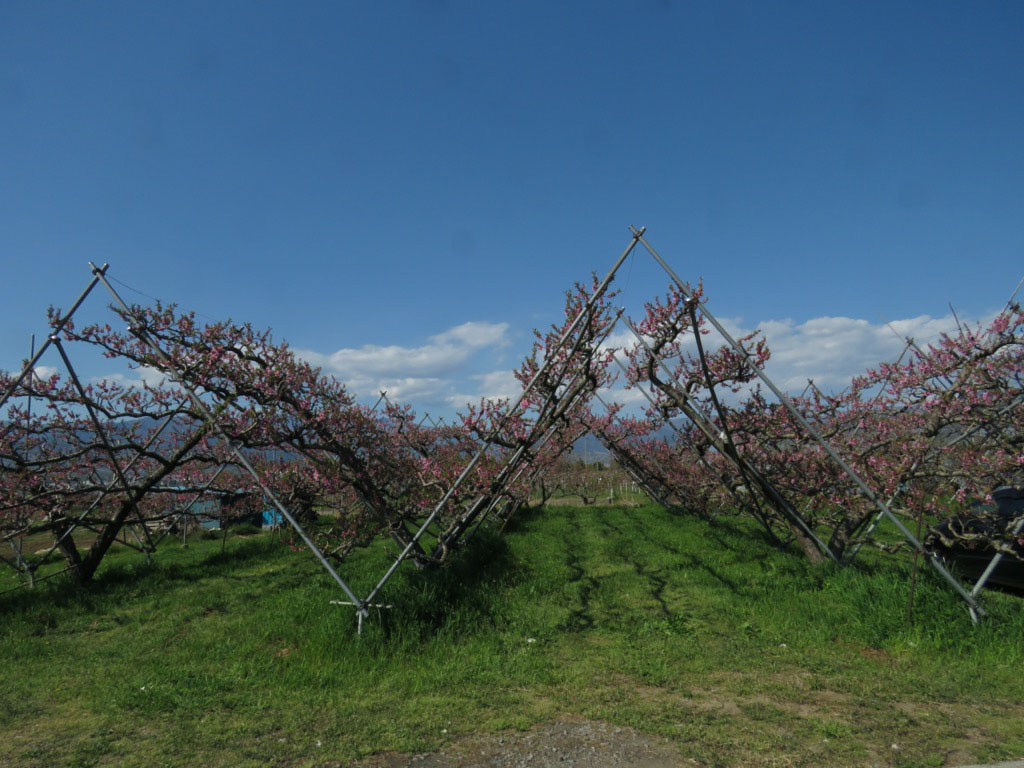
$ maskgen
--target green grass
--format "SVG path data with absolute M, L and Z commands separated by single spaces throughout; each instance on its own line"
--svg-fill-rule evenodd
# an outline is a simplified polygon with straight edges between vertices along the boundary
M 220 541 L 167 542 L 151 565 L 130 551 L 115 553 L 92 588 L 76 593 L 53 581 L 0 599 L 0 766 L 341 765 L 378 751 L 431 751 L 467 733 L 517 729 L 564 717 L 598 719 L 663 736 L 678 745 L 681 755 L 707 765 L 937 765 L 1024 756 L 1024 612 L 1019 598 L 987 592 L 988 622 L 974 628 L 957 597 L 926 572 L 917 590 L 914 625 L 906 624 L 908 564 L 869 556 L 853 570 L 811 566 L 798 556 L 775 551 L 746 521 L 726 519 L 712 525 L 652 508 L 553 507 L 519 520 L 504 538 L 481 533 L 451 566 L 432 573 L 405 567 L 380 596 L 394 607 L 374 614 L 358 639 L 352 609 L 329 604 L 344 597 L 306 552 L 293 552 L 266 536 L 229 536 L 223 555 Z M 356 553 L 341 570 L 362 595 L 373 585 L 389 560 L 383 547 Z M 0 575 L 0 590 L 15 584 L 7 573 Z

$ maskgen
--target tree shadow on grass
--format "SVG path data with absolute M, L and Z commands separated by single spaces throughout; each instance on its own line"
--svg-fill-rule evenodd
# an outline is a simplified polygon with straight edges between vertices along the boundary
M 720 519 L 713 522 L 699 522 L 703 529 L 699 535 L 715 542 L 717 551 L 728 551 L 738 566 L 761 562 L 769 550 L 776 550 L 767 535 L 752 526 L 744 526 L 737 521 Z M 683 547 L 663 536 L 652 535 L 650 528 L 633 510 L 623 510 L 623 514 L 634 526 L 633 535 L 648 546 L 659 549 L 678 559 L 678 568 L 702 571 L 722 586 L 734 593 L 742 595 L 750 591 L 746 587 L 714 565 L 698 550 Z M 652 573 L 641 564 L 630 562 L 637 570 Z
M 708 549 L 725 554 L 728 563 L 742 570 L 764 563 L 768 557 L 779 553 L 777 545 L 765 532 L 748 520 L 720 517 L 712 521 L 694 519 L 682 521 L 676 513 L 622 507 L 615 510 L 625 525 L 608 515 L 593 514 L 591 522 L 595 529 L 612 542 L 621 542 L 621 546 L 610 547 L 613 555 L 630 566 L 637 575 L 647 583 L 651 596 L 663 618 L 670 616 L 671 611 L 664 597 L 673 573 L 680 570 L 702 572 L 715 582 L 735 594 L 746 595 L 756 592 L 729 572 L 731 567 L 712 562 L 706 555 Z M 558 510 L 573 527 L 572 539 L 578 538 L 582 532 L 580 516 L 586 512 L 599 512 L 594 508 L 566 507 Z M 567 563 L 573 575 L 572 583 L 580 582 L 581 597 L 586 597 L 597 585 L 579 566 L 577 553 L 576 561 Z M 665 553 L 675 565 L 648 563 L 635 546 Z M 588 626 L 594 623 L 585 606 L 584 613 L 575 617 L 574 626 Z M 799 553 L 787 552 L 792 559 L 792 570 L 801 570 L 805 565 Z M 675 524 L 693 526 L 693 530 L 672 536 Z M 704 542 L 715 542 L 710 548 Z M 572 560 L 571 550 L 567 555 Z
M 521 532 L 528 529 L 531 524 L 537 519 L 545 514 L 545 506 L 541 505 L 530 505 L 524 506 L 517 510 L 504 526 L 504 533 L 508 533 Z
M 568 584 L 576 587 L 580 606 L 570 609 L 570 615 L 562 628 L 568 631 L 577 632 L 592 628 L 595 622 L 591 608 L 591 596 L 598 587 L 598 582 L 584 569 L 579 543 L 583 534 L 577 510 L 566 510 L 566 519 L 573 530 L 566 542 L 565 565 L 569 572 Z
M 505 607 L 498 598 L 500 592 L 522 580 L 506 540 L 496 531 L 482 527 L 468 545 L 454 552 L 449 560 L 439 567 L 417 571 L 409 568 L 401 570 L 379 596 L 391 606 L 380 614 L 381 635 L 385 639 L 424 640 L 446 631 L 457 632 L 465 629 L 499 625 L 505 616 Z
M 104 603 L 115 600 L 129 590 L 135 595 L 151 593 L 166 588 L 169 584 L 198 581 L 210 577 L 230 575 L 233 570 L 250 565 L 275 553 L 283 545 L 262 537 L 235 538 L 224 552 L 217 551 L 195 561 L 181 562 L 179 552 L 160 550 L 149 560 L 136 553 L 119 553 L 106 559 L 95 578 L 85 585 L 75 585 L 65 576 L 59 576 L 39 584 L 34 589 L 23 588 L 0 595 L 0 615 L 35 611 L 45 607 L 77 607 L 89 610 L 101 609 Z
M 262 560 L 279 552 L 283 545 L 266 537 L 247 537 L 235 539 L 224 551 L 212 552 L 198 560 L 182 561 L 171 556 L 161 559 L 159 551 L 151 561 L 118 562 L 110 564 L 101 573 L 92 588 L 101 589 L 133 584 L 143 577 L 149 577 L 156 586 L 162 582 L 191 581 L 230 574 L 233 569 L 249 565 L 254 561 Z

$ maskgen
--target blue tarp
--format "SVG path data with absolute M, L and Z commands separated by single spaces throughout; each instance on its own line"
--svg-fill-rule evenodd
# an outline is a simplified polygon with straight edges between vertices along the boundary
M 268 508 L 262 512 L 262 526 L 265 528 L 278 526 L 282 524 L 284 520 L 280 512 L 273 508 Z

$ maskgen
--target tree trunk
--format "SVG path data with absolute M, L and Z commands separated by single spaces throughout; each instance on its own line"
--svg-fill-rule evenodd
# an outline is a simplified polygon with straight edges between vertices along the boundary
M 91 582 L 104 556 L 115 541 L 125 522 L 135 509 L 131 499 L 125 499 L 121 504 L 115 516 L 104 526 L 81 562 L 77 584 L 85 584 Z
M 55 512 L 50 514 L 50 519 L 53 525 L 53 531 L 57 545 L 67 565 L 67 570 L 69 577 L 73 584 L 80 585 L 87 582 L 91 576 L 83 577 L 82 558 L 71 532 L 71 526 L 63 512 Z

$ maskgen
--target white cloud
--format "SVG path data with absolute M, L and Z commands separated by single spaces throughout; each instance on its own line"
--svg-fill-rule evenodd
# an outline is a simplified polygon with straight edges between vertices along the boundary
M 45 381 L 49 379 L 54 375 L 61 372 L 56 367 L 45 365 L 37 365 L 33 370 L 33 378 L 37 381 Z M 0 370 L 1 373 L 14 379 L 21 375 L 24 371 L 24 368 L 19 368 L 15 370 Z
M 58 373 L 58 369 L 56 367 L 44 365 L 39 365 L 34 368 L 34 375 L 35 379 L 45 381 L 50 379 L 54 375 Z
M 636 335 L 627 327 L 620 325 L 610 334 L 600 346 L 601 350 L 612 349 L 621 349 L 630 348 L 636 344 Z
M 504 346 L 508 344 L 506 336 L 508 329 L 508 323 L 466 322 L 430 338 L 436 345 L 455 344 L 460 344 L 473 349 L 490 346 Z
M 480 390 L 484 397 L 491 399 L 517 396 L 522 390 L 522 385 L 511 370 L 500 370 L 474 376 L 472 378 L 480 382 Z
M 921 316 L 891 323 L 892 329 L 883 323 L 872 323 L 863 319 L 840 317 L 819 317 L 798 324 L 790 320 L 761 322 L 758 327 L 764 334 L 773 355 L 765 368 L 784 390 L 801 391 L 811 378 L 823 390 L 840 390 L 846 387 L 852 378 L 883 362 L 896 360 L 904 349 L 906 336 L 914 337 L 922 345 L 935 341 L 941 333 L 956 331 L 956 325 L 953 317 L 939 318 Z
M 799 323 L 791 319 L 765 320 L 752 327 L 735 318 L 719 318 L 720 322 L 735 339 L 756 330 L 761 332 L 771 351 L 771 356 L 765 371 L 782 390 L 795 394 L 802 391 L 810 378 L 821 390 L 838 392 L 847 387 L 853 377 L 862 374 L 884 362 L 896 362 L 910 337 L 923 348 L 937 341 L 942 334 L 956 334 L 957 320 L 951 315 L 936 317 L 924 315 L 880 324 L 863 319 L 843 317 L 817 317 Z M 711 328 L 711 333 L 703 337 L 704 347 L 710 352 L 726 343 L 715 330 Z M 644 405 L 638 398 L 624 399 L 624 393 L 616 389 L 610 396 L 627 405 Z M 967 325 L 988 324 L 994 317 L 962 320 Z M 684 351 L 693 352 L 692 334 L 682 344 Z M 616 340 L 622 342 L 626 339 L 616 333 Z
M 434 405 L 450 403 L 460 398 L 455 393 L 460 384 L 456 381 L 469 365 L 479 366 L 479 358 L 489 351 L 505 348 L 508 344 L 509 323 L 474 322 L 460 324 L 428 338 L 428 343 L 419 346 L 385 345 L 369 344 L 354 348 L 342 348 L 329 354 L 306 350 L 295 350 L 299 356 L 337 378 L 356 396 L 367 399 L 374 397 L 383 389 L 392 401 Z M 466 396 L 472 400 L 480 396 Z
M 156 369 L 146 366 L 141 366 L 132 371 L 132 375 L 121 373 L 114 373 L 90 378 L 90 381 L 94 383 L 109 382 L 128 387 L 141 388 L 145 385 L 152 387 L 158 387 L 168 379 L 167 375 Z
M 609 388 L 602 388 L 598 390 L 598 394 L 602 400 L 610 406 L 617 404 L 630 408 L 635 407 L 646 408 L 650 404 L 644 393 L 637 388 L 625 389 L 620 386 Z M 603 407 L 600 402 L 595 402 L 592 408 L 596 414 L 603 414 Z
M 401 374 L 424 375 L 436 374 L 452 368 L 465 361 L 470 353 L 469 348 L 450 345 L 427 345 L 416 349 L 392 345 L 388 346 L 366 345 L 360 348 L 343 348 L 326 357 L 323 361 L 326 367 L 344 375 L 400 376 Z
M 793 319 L 765 320 L 752 327 L 738 318 L 718 318 L 728 333 L 736 339 L 757 330 L 764 336 L 772 353 L 766 369 L 768 374 L 780 388 L 794 394 L 801 392 L 810 378 L 824 391 L 839 391 L 847 387 L 852 378 L 883 362 L 897 360 L 906 343 L 905 337 L 911 337 L 922 347 L 934 342 L 944 333 L 956 333 L 956 318 L 923 316 L 882 323 L 873 323 L 865 319 L 842 317 L 819 317 L 796 323 Z M 493 400 L 516 396 L 521 388 L 508 369 L 470 377 L 445 400 L 451 407 L 461 408 L 468 402 L 477 402 L 482 398 Z M 619 402 L 631 410 L 646 408 L 647 400 L 637 390 L 623 390 L 621 375 L 615 385 L 599 392 L 607 402 Z M 620 348 L 633 345 L 635 338 L 627 329 L 618 329 L 602 346 Z M 711 326 L 703 338 L 705 349 L 711 352 L 725 343 Z M 691 334 L 680 343 L 685 352 L 695 352 Z M 724 391 L 721 396 L 733 399 Z M 447 336 L 441 333 L 435 340 Z M 465 386 L 472 381 L 476 386 Z
M 742 335 L 752 330 L 761 331 L 772 354 L 765 370 L 784 391 L 801 392 L 810 378 L 824 391 L 839 391 L 847 387 L 852 378 L 885 362 L 896 362 L 911 337 L 922 349 L 937 341 L 942 334 L 957 334 L 957 320 L 951 315 L 940 317 L 922 315 L 912 318 L 874 323 L 864 319 L 843 317 L 817 317 L 798 323 L 790 319 L 762 321 L 754 330 L 733 319 L 729 324 L 735 328 L 735 334 Z M 987 324 L 994 316 L 961 321 L 970 325 Z
M 406 403 L 414 401 L 422 401 L 435 402 L 443 399 L 452 386 L 447 379 L 424 377 L 406 377 L 402 378 L 384 380 L 377 382 L 356 382 L 361 385 L 370 386 L 374 383 L 380 383 L 380 390 L 385 392 L 392 402 Z M 353 391 L 363 391 L 362 387 L 352 386 L 346 383 Z
M 342 348 L 329 355 L 298 349 L 299 356 L 328 371 L 339 375 L 342 380 L 351 381 L 436 377 L 446 374 L 451 375 L 457 367 L 465 363 L 476 351 L 488 347 L 505 346 L 508 323 L 467 322 L 431 337 L 429 343 L 418 347 L 366 345 L 356 348 Z
M 511 334 L 508 323 L 466 322 L 432 336 L 421 346 L 373 345 L 340 349 L 330 354 L 299 350 L 298 354 L 341 380 L 355 396 L 372 402 L 383 389 L 393 401 L 433 410 L 463 409 L 467 403 L 517 397 L 522 387 L 495 352 L 499 350 L 518 359 L 528 348 L 509 350 Z M 956 333 L 957 327 L 954 316 L 934 317 L 926 315 L 883 323 L 848 317 L 820 317 L 798 322 L 790 318 L 766 320 L 751 326 L 740 318 L 720 318 L 729 333 L 738 338 L 754 330 L 762 331 L 772 352 L 766 371 L 783 390 L 794 394 L 803 390 L 810 378 L 824 391 L 842 391 L 853 377 L 885 361 L 896 361 L 909 335 L 924 347 L 944 333 Z M 130 387 L 161 383 L 165 376 L 155 369 L 143 368 L 128 372 L 101 377 Z M 621 375 L 613 385 L 599 394 L 608 402 L 619 402 L 631 409 L 646 407 L 646 401 L 638 391 L 623 391 Z M 632 333 L 621 327 L 606 342 L 605 347 L 624 347 L 633 344 Z M 717 349 L 723 342 L 715 330 L 702 338 L 708 351 Z M 49 376 L 55 369 L 39 365 L 36 375 Z M 692 335 L 681 344 L 686 351 L 693 351 Z
M 482 374 L 475 375 L 469 378 L 478 382 L 477 392 L 473 393 L 462 393 L 454 394 L 447 398 L 448 404 L 457 409 L 461 409 L 469 403 L 476 404 L 482 399 L 493 401 L 517 397 L 522 390 L 522 386 L 511 370 L 500 370 Z

